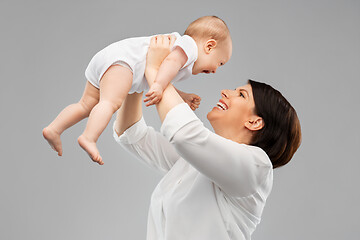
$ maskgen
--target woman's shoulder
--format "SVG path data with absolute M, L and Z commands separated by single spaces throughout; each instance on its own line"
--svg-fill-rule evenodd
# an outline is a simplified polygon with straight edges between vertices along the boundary
M 240 145 L 244 148 L 248 150 L 250 152 L 257 164 L 267 167 L 271 167 L 272 169 L 272 163 L 269 157 L 265 151 L 261 148 L 256 146 L 245 144 L 238 144 Z
M 215 139 L 215 141 L 219 143 L 222 142 L 221 146 L 222 146 L 224 151 L 231 151 L 236 158 L 236 154 L 237 155 L 252 159 L 255 163 L 256 165 L 266 167 L 271 167 L 272 169 L 272 163 L 266 152 L 261 148 L 259 147 L 247 144 L 239 143 L 229 139 L 223 137 L 217 134 L 206 128 L 206 132 L 210 135 L 212 135 Z

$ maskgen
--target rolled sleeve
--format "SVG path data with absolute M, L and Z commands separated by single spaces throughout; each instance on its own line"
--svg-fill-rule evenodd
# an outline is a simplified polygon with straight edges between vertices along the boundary
M 128 128 L 122 135 L 118 136 L 115 130 L 115 123 L 117 122 L 114 122 L 113 127 L 113 136 L 116 142 L 118 142 L 120 144 L 132 144 L 137 142 L 144 137 L 147 132 L 147 126 L 145 121 L 143 117 L 140 120 Z
M 173 137 L 182 127 L 191 122 L 198 120 L 198 118 L 193 112 L 190 108 L 187 103 L 181 103 L 171 109 L 167 114 L 164 120 L 160 130 L 163 135 L 170 141 L 171 141 Z
M 180 158 L 174 147 L 170 143 L 162 134 L 156 131 L 151 127 L 147 126 L 145 121 L 142 116 L 142 118 L 130 127 L 120 136 L 118 136 L 113 125 L 113 136 L 116 142 L 126 150 L 133 155 L 143 163 L 144 163 L 151 168 L 156 170 L 160 170 L 160 172 L 165 173 L 170 170 L 175 163 Z

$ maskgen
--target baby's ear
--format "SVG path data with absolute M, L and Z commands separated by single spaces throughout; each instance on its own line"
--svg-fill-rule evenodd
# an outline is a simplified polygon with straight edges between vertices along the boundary
M 206 41 L 204 46 L 205 50 L 206 53 L 210 53 L 213 49 L 215 49 L 217 45 L 217 41 L 213 39 L 210 39 Z

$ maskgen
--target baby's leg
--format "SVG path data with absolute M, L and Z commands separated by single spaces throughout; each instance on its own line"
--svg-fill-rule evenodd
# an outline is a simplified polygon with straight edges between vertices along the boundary
M 116 65 L 112 65 L 103 76 L 100 82 L 100 102 L 91 110 L 86 128 L 83 133 L 78 139 L 80 146 L 86 151 L 93 161 L 102 165 L 103 163 L 102 159 L 96 146 L 96 142 L 101 134 L 104 130 L 109 122 L 113 114 L 120 108 L 123 101 L 126 97 L 132 85 L 132 72 L 128 69 L 122 66 Z
M 99 90 L 88 82 L 87 81 L 84 92 L 82 97 L 78 103 L 72 104 L 63 109 L 53 122 L 45 128 L 43 130 L 43 135 L 50 145 L 58 154 L 60 157 L 62 154 L 62 146 L 60 136 L 64 130 L 72 126 L 83 119 L 89 116 L 91 109 L 98 103 L 100 94 Z

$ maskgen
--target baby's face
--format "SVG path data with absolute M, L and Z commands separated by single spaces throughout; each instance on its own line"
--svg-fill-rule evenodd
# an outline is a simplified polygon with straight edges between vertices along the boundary
M 218 42 L 215 47 L 211 48 L 206 42 L 198 45 L 199 50 L 198 53 L 198 58 L 194 65 L 192 70 L 192 74 L 195 75 L 199 73 L 207 73 L 205 74 L 215 73 L 218 67 L 224 65 L 231 58 L 232 52 L 232 42 L 230 37 L 228 39 L 219 44 Z

